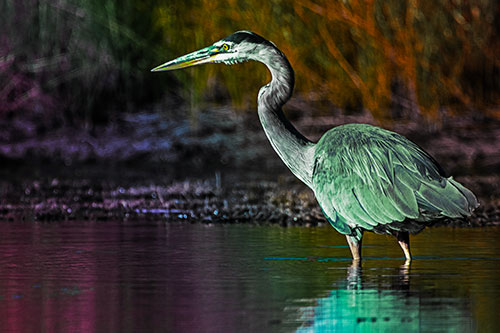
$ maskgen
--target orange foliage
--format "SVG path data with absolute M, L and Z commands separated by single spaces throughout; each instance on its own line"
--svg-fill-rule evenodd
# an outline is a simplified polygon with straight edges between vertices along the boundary
M 328 99 L 335 105 L 342 107 L 366 108 L 380 121 L 392 119 L 391 106 L 397 103 L 404 104 L 407 114 L 418 113 L 435 118 L 441 108 L 483 110 L 497 110 L 500 103 L 499 57 L 500 45 L 493 26 L 498 19 L 493 13 L 500 7 L 494 0 L 473 4 L 448 0 L 430 3 L 416 0 L 401 1 L 397 0 L 342 1 L 320 0 L 255 0 L 251 1 L 225 0 L 221 1 L 193 0 L 184 5 L 171 6 L 159 5 L 156 10 L 157 27 L 162 28 L 168 42 L 169 55 L 173 57 L 205 46 L 237 30 L 251 30 L 273 41 L 286 54 L 295 70 L 297 81 L 296 93 L 305 96 L 315 96 L 319 100 Z M 258 89 L 268 75 L 263 71 L 255 73 L 256 65 L 248 64 L 236 69 L 220 69 L 221 66 L 207 66 L 190 71 L 197 78 L 190 78 L 194 95 L 198 96 L 212 86 L 212 77 L 222 77 L 226 91 L 239 105 L 247 106 L 248 102 L 254 103 Z M 486 74 L 492 77 L 481 80 Z

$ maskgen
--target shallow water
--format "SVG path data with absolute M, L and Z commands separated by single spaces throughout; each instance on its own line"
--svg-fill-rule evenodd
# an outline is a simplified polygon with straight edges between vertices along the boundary
M 104 222 L 72 222 L 50 223 L 13 222 L 0 224 L 0 332 L 86 332 L 90 331 L 111 332 L 199 332 L 276 331 L 280 332 L 357 331 L 411 331 L 439 332 L 500 331 L 498 312 L 500 301 L 500 228 L 453 229 L 449 228 L 432 228 L 412 238 L 414 260 L 410 266 L 404 265 L 401 251 L 393 239 L 370 234 L 365 235 L 363 254 L 365 258 L 360 268 L 352 265 L 345 239 L 329 227 L 313 228 L 234 225 L 222 225 Z

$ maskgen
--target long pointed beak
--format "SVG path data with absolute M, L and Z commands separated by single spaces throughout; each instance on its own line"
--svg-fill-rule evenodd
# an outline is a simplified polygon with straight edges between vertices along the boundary
M 202 64 L 207 63 L 213 62 L 215 57 L 218 53 L 218 49 L 214 46 L 210 46 L 194 52 L 193 52 L 170 61 L 158 66 L 151 70 L 153 72 L 163 71 L 167 71 L 189 67 Z

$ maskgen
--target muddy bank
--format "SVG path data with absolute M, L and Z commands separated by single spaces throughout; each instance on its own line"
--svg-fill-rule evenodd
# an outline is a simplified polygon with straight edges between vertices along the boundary
M 167 113 L 159 109 L 125 115 L 108 126 L 76 130 L 65 128 L 47 131 L 26 120 L 0 124 L 0 221 L 19 219 L 43 221 L 63 220 L 154 219 L 168 221 L 219 223 L 272 223 L 286 225 L 315 225 L 326 223 L 311 191 L 292 176 L 272 149 L 263 132 L 255 112 L 239 114 L 227 108 L 211 108 L 200 112 L 195 122 L 175 116 L 188 111 L 177 110 Z M 499 224 L 500 217 L 500 121 L 480 115 L 459 116 L 448 115 L 441 120 L 431 123 L 421 118 L 395 122 L 390 127 L 414 141 L 430 153 L 448 172 L 475 192 L 481 201 L 481 206 L 469 221 L 453 221 L 454 225 L 482 225 Z M 336 111 L 327 116 L 309 116 L 298 99 L 287 104 L 288 116 L 301 131 L 312 140 L 316 140 L 331 127 L 347 123 L 367 123 L 378 125 L 368 113 L 349 116 Z
M 113 168 L 88 167 L 68 168 L 65 172 L 45 171 L 31 177 L 19 176 L 0 182 L 0 221 L 24 220 L 28 221 L 93 220 L 155 220 L 169 222 L 196 223 L 243 223 L 315 226 L 326 222 L 312 192 L 287 172 L 274 174 L 251 171 L 243 173 L 218 171 L 208 176 L 175 180 L 178 177 L 163 170 L 164 174 L 154 170 L 114 167 Z M 478 196 L 482 205 L 469 220 L 456 220 L 449 222 L 454 226 L 479 226 L 500 224 L 500 176 L 475 176 L 457 178 L 465 185 L 472 189 Z

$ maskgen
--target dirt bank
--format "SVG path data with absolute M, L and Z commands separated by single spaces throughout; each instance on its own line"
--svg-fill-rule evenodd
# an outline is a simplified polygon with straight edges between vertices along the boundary
M 200 178 L 188 177 L 177 181 L 178 176 L 167 170 L 117 166 L 81 166 L 61 169 L 48 168 L 30 177 L 25 176 L 24 166 L 11 174 L 10 180 L 3 179 L 0 183 L 0 220 L 9 221 L 22 219 L 28 221 L 91 220 L 156 220 L 168 222 L 239 223 L 269 224 L 314 226 L 326 222 L 312 192 L 286 171 L 273 174 L 254 171 L 218 171 Z M 450 221 L 453 226 L 500 225 L 500 176 L 470 176 L 457 178 L 478 195 L 482 204 L 471 219 Z

